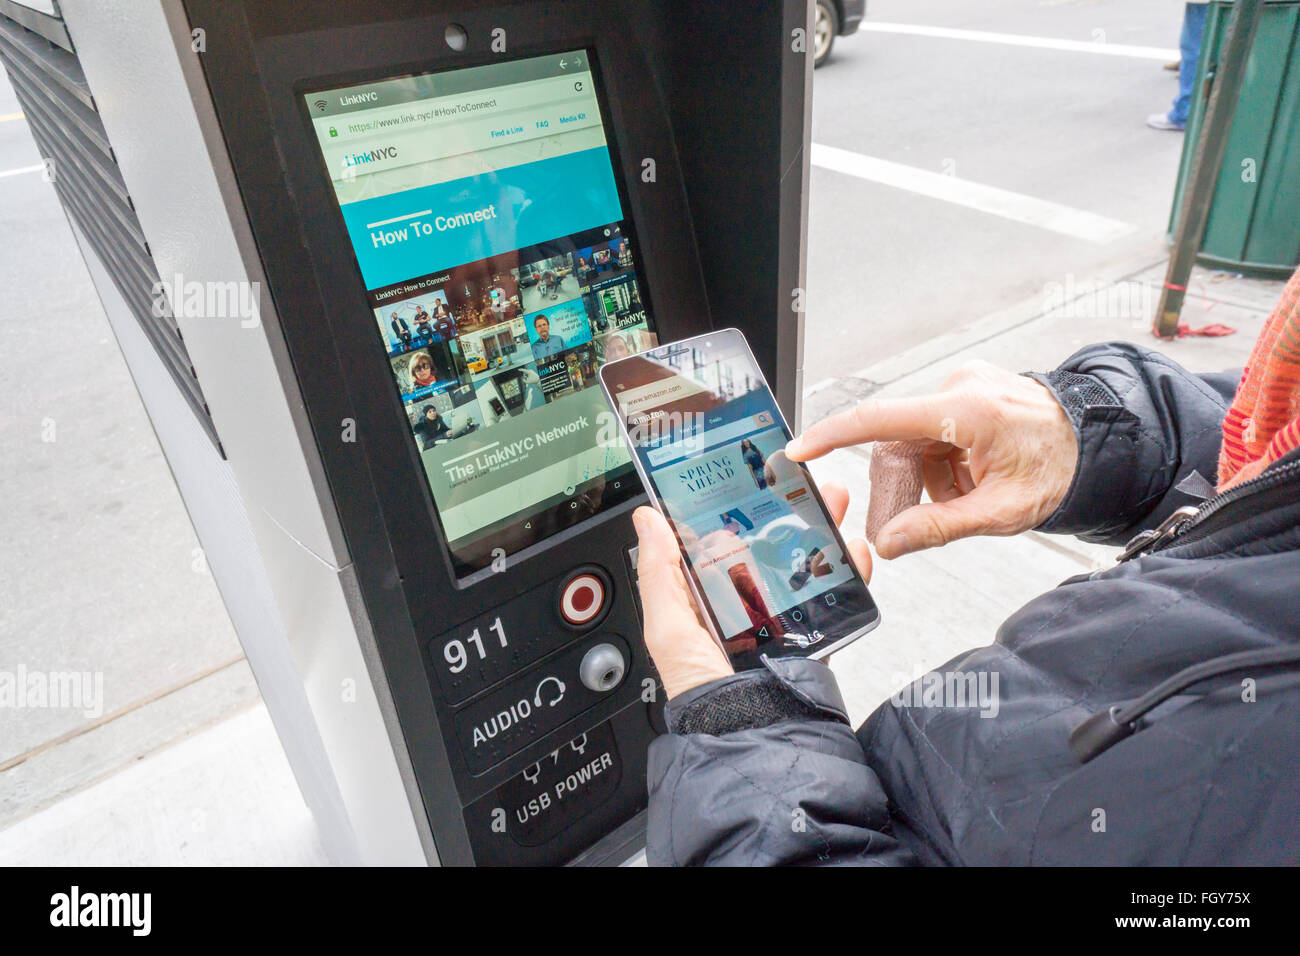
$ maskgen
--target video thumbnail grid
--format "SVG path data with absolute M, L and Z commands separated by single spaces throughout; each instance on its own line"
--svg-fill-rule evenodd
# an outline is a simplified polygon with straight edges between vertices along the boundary
M 612 237 L 547 256 L 512 253 L 474 262 L 370 293 L 372 307 L 411 426 L 421 451 L 472 433 L 597 385 L 596 369 L 604 362 L 634 354 L 654 344 L 636 278 L 630 244 L 615 225 L 603 230 Z

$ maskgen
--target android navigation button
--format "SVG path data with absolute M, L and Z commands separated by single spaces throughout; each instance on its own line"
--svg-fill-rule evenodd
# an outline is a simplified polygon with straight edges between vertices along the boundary
M 607 581 L 603 574 L 594 569 L 588 569 L 574 574 L 562 585 L 559 596 L 558 609 L 561 617 L 565 623 L 574 628 L 583 628 L 597 620 L 604 613 L 609 591 Z

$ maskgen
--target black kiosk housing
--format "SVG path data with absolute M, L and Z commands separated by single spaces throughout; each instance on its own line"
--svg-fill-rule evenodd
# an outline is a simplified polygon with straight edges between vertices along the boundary
M 311 128 L 317 91 L 584 51 L 599 82 L 605 125 L 645 305 L 661 343 L 726 325 L 743 329 L 789 420 L 797 424 L 801 374 L 801 321 L 811 58 L 805 51 L 811 6 L 805 2 L 724 3 L 719 0 L 629 0 L 616 4 L 577 0 L 505 4 L 400 0 L 308 4 L 291 0 L 185 0 L 160 4 L 174 38 L 196 37 L 194 54 L 217 125 L 205 131 L 206 149 L 227 156 L 246 246 L 255 250 L 276 322 L 268 328 L 287 396 L 307 424 L 355 579 L 349 605 L 427 860 L 459 865 L 621 863 L 634 856 L 643 839 L 646 749 L 662 725 L 663 696 L 643 646 L 634 583 L 632 509 L 645 500 L 635 476 L 555 502 L 535 543 L 510 549 L 488 568 L 458 568 L 452 561 L 388 359 L 375 337 L 375 316 Z M 611 645 L 624 662 L 607 687 L 593 691 L 578 679 L 582 660 L 596 645 Z M 577 577 L 596 582 L 597 613 L 577 624 L 566 618 L 563 591 Z M 74 48 L 100 42 L 77 19 L 71 2 L 66 12 Z M 215 377 L 220 361 L 194 356 L 200 387 Z M 213 405 L 217 438 L 234 431 Z M 127 169 L 126 186 L 137 191 L 151 188 Z M 275 689 L 258 675 L 269 704 Z

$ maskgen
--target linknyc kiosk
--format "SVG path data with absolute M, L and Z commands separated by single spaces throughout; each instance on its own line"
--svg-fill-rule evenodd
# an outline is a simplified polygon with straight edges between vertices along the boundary
M 178 485 L 301 789 L 335 861 L 374 864 L 614 864 L 635 860 L 642 846 L 647 743 L 662 729 L 662 696 L 640 635 L 630 512 L 645 499 L 625 450 L 596 437 L 605 403 L 594 373 L 603 360 L 721 326 L 744 330 L 791 420 L 798 416 L 811 67 L 809 0 L 654 0 L 514 2 L 232 0 L 0 0 L 0 52 Z

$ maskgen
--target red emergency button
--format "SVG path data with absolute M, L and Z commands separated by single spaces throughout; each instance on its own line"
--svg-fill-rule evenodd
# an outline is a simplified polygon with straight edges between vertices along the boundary
M 589 571 L 584 571 L 574 575 L 561 588 L 559 599 L 559 612 L 564 621 L 572 627 L 582 627 L 594 621 L 603 612 L 608 594 L 606 583 L 599 574 Z

